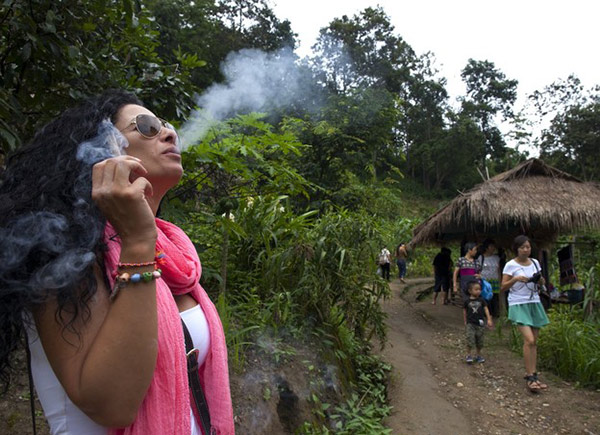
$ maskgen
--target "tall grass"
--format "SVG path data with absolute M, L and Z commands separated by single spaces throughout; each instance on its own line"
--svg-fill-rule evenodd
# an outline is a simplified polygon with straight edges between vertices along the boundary
M 600 384 L 600 323 L 583 319 L 583 313 L 581 309 L 569 309 L 569 307 L 558 307 L 550 312 L 550 324 L 544 328 L 539 338 L 538 354 L 540 365 L 556 373 L 564 379 L 573 381 L 582 386 L 599 388 Z
M 566 380 L 575 382 L 578 386 L 600 388 L 600 323 L 584 319 L 582 309 L 565 306 L 557 306 L 548 312 L 550 324 L 541 329 L 538 341 L 538 366 L 556 374 Z M 512 350 L 521 353 L 523 343 L 522 338 L 516 327 L 512 326 L 510 334 L 510 342 Z

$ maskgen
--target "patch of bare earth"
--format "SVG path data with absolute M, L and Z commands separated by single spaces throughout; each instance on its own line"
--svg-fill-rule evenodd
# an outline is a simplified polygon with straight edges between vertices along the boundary
M 394 410 L 386 422 L 395 434 L 571 434 L 600 435 L 600 391 L 579 389 L 549 373 L 541 373 L 541 377 L 550 387 L 548 391 L 538 394 L 529 393 L 525 388 L 523 359 L 508 349 L 508 327 L 487 331 L 485 345 L 482 353 L 486 360 L 483 364 L 467 365 L 464 361 L 465 356 L 462 311 L 461 306 L 437 304 L 432 306 L 430 295 L 418 302 L 417 295 L 434 283 L 429 279 L 414 279 L 404 285 L 397 281 L 391 282 L 392 298 L 383 304 L 388 317 L 389 345 L 381 352 L 385 359 L 394 366 L 390 397 Z
M 26 357 L 24 350 L 16 355 L 14 362 L 15 367 L 20 368 L 19 373 L 14 376 L 9 389 L 5 392 L 1 392 L 0 397 L 0 434 L 5 435 L 16 435 L 33 434 L 28 377 Z M 36 399 L 35 404 L 36 426 L 38 435 L 48 435 L 50 432 L 44 417 L 40 403 Z

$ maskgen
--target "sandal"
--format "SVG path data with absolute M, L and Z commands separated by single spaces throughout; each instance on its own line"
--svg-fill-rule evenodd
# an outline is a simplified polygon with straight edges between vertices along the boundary
M 537 379 L 534 375 L 528 375 L 523 378 L 526 380 L 526 385 L 528 389 L 531 393 L 539 393 L 542 389 Z
M 534 371 L 533 376 L 539 386 L 539 388 L 543 390 L 548 389 L 548 385 L 544 383 L 541 382 L 538 377 L 538 373 Z

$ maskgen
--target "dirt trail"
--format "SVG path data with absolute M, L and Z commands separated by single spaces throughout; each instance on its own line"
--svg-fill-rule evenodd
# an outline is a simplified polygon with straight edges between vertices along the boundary
M 389 398 L 394 410 L 386 422 L 394 434 L 410 435 L 465 434 L 571 434 L 600 435 L 600 391 L 580 390 L 548 373 L 541 374 L 551 388 L 543 394 L 533 395 L 525 390 L 522 378 L 523 368 L 521 358 L 507 349 L 508 329 L 491 331 L 487 335 L 483 354 L 487 359 L 486 363 L 469 366 L 464 363 L 464 345 L 461 307 L 451 305 L 432 305 L 430 295 L 418 302 L 416 295 L 433 284 L 432 279 L 413 279 L 403 285 L 397 280 L 391 283 L 392 297 L 384 303 L 384 309 L 388 315 L 389 344 L 381 355 L 394 366 Z

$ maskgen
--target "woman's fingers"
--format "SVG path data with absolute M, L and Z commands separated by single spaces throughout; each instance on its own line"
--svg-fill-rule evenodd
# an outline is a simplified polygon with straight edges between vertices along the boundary
M 104 160 L 94 165 L 92 171 L 92 184 L 93 188 L 119 181 L 123 182 L 128 181 L 131 173 L 135 173 L 144 176 L 147 172 L 139 159 L 131 156 L 120 156 Z M 116 178 L 120 176 L 120 181 Z
M 139 177 L 133 181 L 132 186 L 136 187 L 143 192 L 145 197 L 152 197 L 153 195 L 153 189 L 152 185 L 147 179 L 143 177 Z
M 93 166 L 92 181 L 92 198 L 106 218 L 111 222 L 122 238 L 126 237 L 143 239 L 155 236 L 154 214 L 146 198 L 153 196 L 152 184 L 144 176 L 147 172 L 139 159 L 129 156 L 120 156 L 103 161 Z

